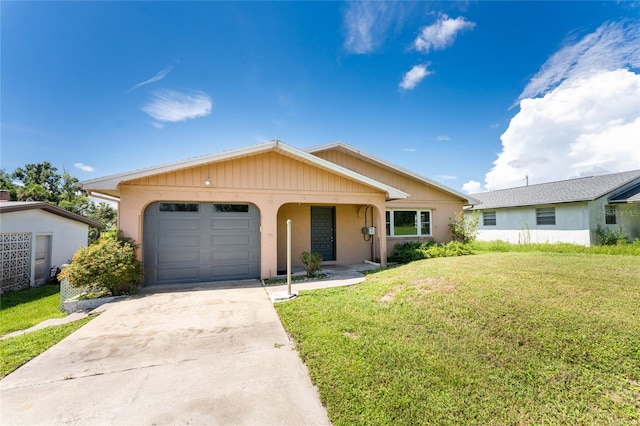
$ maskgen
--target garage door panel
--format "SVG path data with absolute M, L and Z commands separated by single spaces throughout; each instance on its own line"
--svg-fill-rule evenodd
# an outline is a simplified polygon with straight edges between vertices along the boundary
M 229 279 L 236 278 L 241 279 L 247 276 L 250 272 L 249 265 L 223 265 L 219 266 L 212 266 L 212 275 L 214 275 L 220 279 Z
M 194 251 L 184 250 L 179 251 L 158 251 L 156 257 L 158 266 L 168 266 L 177 263 L 189 263 L 200 264 L 200 251 L 192 250 Z
M 181 268 L 157 269 L 157 283 L 173 282 L 177 280 L 184 281 L 191 281 L 199 279 L 200 275 L 200 267 L 194 267 L 186 268 Z
M 242 246 L 246 249 L 250 241 L 249 236 L 245 234 L 243 235 L 239 235 L 214 235 L 211 243 L 212 247 Z
M 200 219 L 198 217 L 192 218 L 184 218 L 177 217 L 173 218 L 162 219 L 158 220 L 157 230 L 159 231 L 174 230 L 172 231 L 191 230 L 198 231 L 201 227 Z
M 220 261 L 233 261 L 237 262 L 244 261 L 248 261 L 251 257 L 249 252 L 245 250 L 225 250 L 223 251 L 214 251 L 212 254 L 212 258 L 213 262 Z
M 143 249 L 145 274 L 145 285 L 169 283 L 189 283 L 222 280 L 256 278 L 260 276 L 260 211 L 252 204 L 221 204 L 217 210 L 212 203 L 180 203 L 162 202 L 173 209 L 167 210 L 159 209 L 160 202 L 150 205 L 145 211 L 143 227 L 144 237 Z M 183 205 L 191 206 L 184 212 Z
M 247 218 L 238 219 L 236 218 L 223 218 L 225 219 L 214 218 L 212 221 L 212 229 L 217 230 L 236 230 L 234 229 L 248 230 L 250 227 L 250 220 Z
M 163 248 L 186 247 L 200 248 L 200 240 L 199 235 L 169 234 L 161 234 L 157 236 L 157 246 L 159 249 Z

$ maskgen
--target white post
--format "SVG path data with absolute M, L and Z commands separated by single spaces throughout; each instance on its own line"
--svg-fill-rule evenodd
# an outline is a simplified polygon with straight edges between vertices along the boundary
M 291 296 L 291 239 L 291 224 L 292 222 L 289 218 L 287 221 L 287 292 L 288 296 Z

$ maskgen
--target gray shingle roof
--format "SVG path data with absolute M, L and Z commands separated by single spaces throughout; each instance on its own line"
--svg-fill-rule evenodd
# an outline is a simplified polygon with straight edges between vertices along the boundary
M 579 178 L 520 187 L 473 194 L 469 195 L 481 201 L 480 205 L 475 205 L 473 209 L 491 209 L 495 208 L 552 204 L 595 200 L 620 188 L 636 179 L 640 179 L 640 170 L 634 170 L 625 172 Z

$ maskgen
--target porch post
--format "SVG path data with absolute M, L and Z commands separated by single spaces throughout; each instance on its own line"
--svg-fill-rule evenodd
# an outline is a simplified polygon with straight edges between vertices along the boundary
M 374 204 L 377 211 L 377 232 L 379 249 L 380 263 L 382 267 L 387 267 L 387 253 L 386 218 L 386 203 L 384 199 L 381 203 Z

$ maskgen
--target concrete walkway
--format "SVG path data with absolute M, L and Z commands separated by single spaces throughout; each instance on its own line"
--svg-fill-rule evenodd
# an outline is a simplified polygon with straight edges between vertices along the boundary
M 110 304 L 101 315 L 41 355 L 0 381 L 1 424 L 231 424 L 258 425 L 291 424 L 297 425 L 330 424 L 325 410 L 302 362 L 293 348 L 263 287 L 257 282 L 241 282 L 198 287 L 179 291 L 170 289 L 150 294 L 144 294 Z
M 51 326 L 55 326 L 60 325 L 79 320 L 88 316 L 90 313 L 82 312 L 76 312 L 61 318 L 57 318 L 46 320 L 36 325 L 24 330 L 19 330 L 0 336 L 0 340 L 2 340 L 24 334 L 44 328 Z

